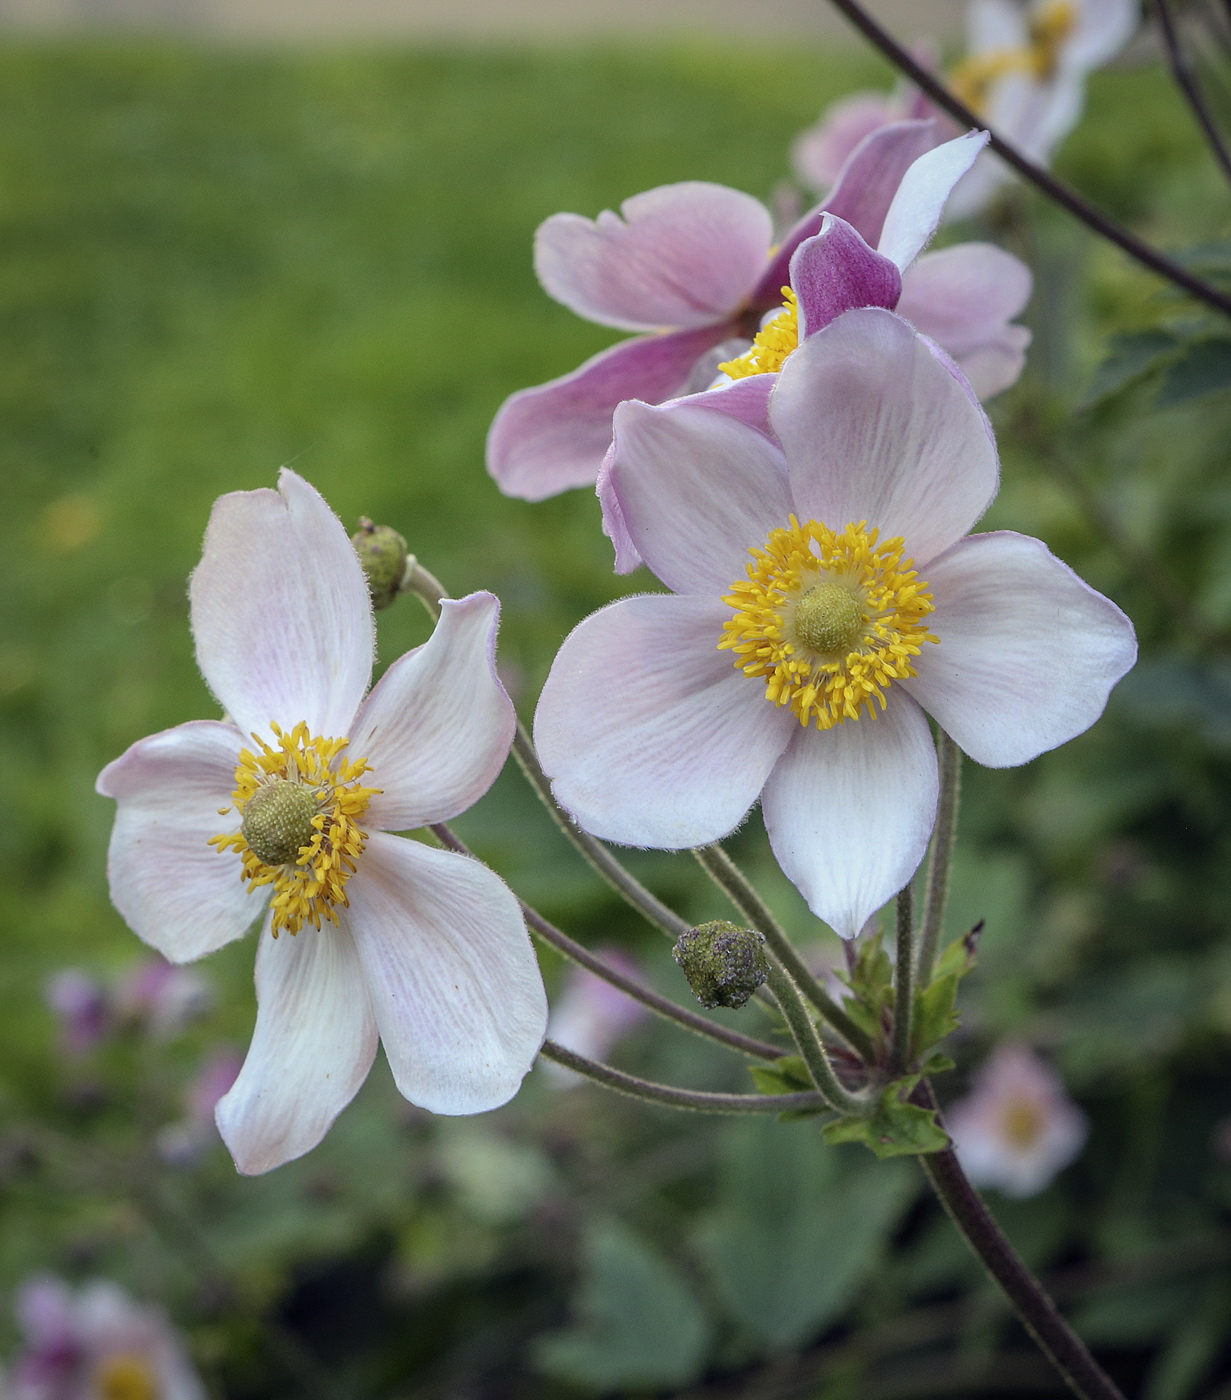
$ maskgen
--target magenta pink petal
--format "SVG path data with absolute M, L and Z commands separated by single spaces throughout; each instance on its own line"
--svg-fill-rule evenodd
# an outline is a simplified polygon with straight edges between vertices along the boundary
M 766 700 L 764 683 L 734 670 L 731 652 L 717 650 L 723 624 L 732 611 L 716 599 L 651 595 L 620 600 L 583 621 L 565 640 L 544 687 L 535 718 L 535 742 L 557 799 L 588 832 L 628 845 L 678 849 L 722 839 L 743 819 L 798 723 L 790 711 Z
M 821 233 L 801 244 L 791 261 L 791 285 L 798 299 L 799 336 L 801 340 L 821 329 L 846 311 L 860 307 L 877 306 L 892 310 L 897 303 L 902 287 L 901 275 L 894 264 L 874 251 L 850 225 L 832 216 L 827 216 Z
M 621 342 L 586 361 L 578 369 L 558 379 L 514 393 L 503 403 L 488 432 L 487 469 L 505 494 L 535 502 L 595 481 L 612 436 L 611 419 L 615 408 L 622 400 L 635 398 L 657 404 L 684 390 L 697 359 L 734 332 L 732 323 L 721 322 L 701 328 Z
M 707 182 L 684 182 L 648 190 L 623 202 L 620 215 L 605 210 L 595 221 L 569 212 L 552 216 L 538 230 L 535 241 L 535 268 L 547 294 L 588 320 L 626 330 L 689 329 L 727 320 L 744 306 L 766 263 L 772 238 L 772 219 L 763 205 L 749 194 Z

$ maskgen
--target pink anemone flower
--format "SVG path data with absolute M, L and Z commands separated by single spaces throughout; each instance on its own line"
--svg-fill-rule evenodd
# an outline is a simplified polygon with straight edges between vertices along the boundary
M 488 1111 L 512 1098 L 535 1057 L 545 1031 L 547 999 L 516 899 L 499 878 L 477 861 L 390 834 L 450 819 L 486 793 L 506 760 L 515 727 L 513 708 L 495 673 L 494 655 L 500 603 L 489 592 L 447 602 L 430 641 L 394 662 L 365 699 L 373 662 L 374 624 L 365 577 L 343 526 L 311 485 L 284 469 L 277 489 L 232 493 L 217 500 L 190 592 L 198 664 L 227 718 L 188 723 L 139 741 L 101 773 L 97 789 L 119 803 L 107 863 L 113 902 L 136 933 L 174 963 L 190 961 L 223 946 L 263 919 L 256 958 L 257 1022 L 243 1070 L 216 1110 L 219 1128 L 241 1172 L 263 1172 L 313 1148 L 364 1081 L 381 1040 L 401 1094 L 420 1107 L 448 1115 Z
M 42 1276 L 30 1279 L 19 1289 L 14 1307 L 25 1339 L 11 1374 L 11 1400 L 191 1400 L 206 1400 L 206 1391 L 171 1324 L 159 1308 L 137 1303 L 116 1285 L 96 1279 L 75 1293 L 57 1277 Z
M 673 850 L 718 841 L 740 824 L 758 796 L 776 859 L 818 916 L 847 938 L 909 879 L 924 854 L 934 819 L 939 776 L 927 713 L 974 759 L 995 768 L 1022 764 L 1089 728 L 1137 654 L 1132 625 L 1117 606 L 1090 588 L 1038 541 L 1009 531 L 966 536 L 995 496 L 999 464 L 990 425 L 962 376 L 901 318 L 881 308 L 844 314 L 799 346 L 770 389 L 764 431 L 702 400 L 623 404 L 616 414 L 610 483 L 632 542 L 670 593 L 623 598 L 586 619 L 565 640 L 542 691 L 535 722 L 535 741 L 558 800 L 588 832 L 622 844 Z
M 968 136 L 916 170 L 918 159 L 936 146 L 932 122 L 902 121 L 873 133 L 852 153 L 824 207 L 813 210 L 774 249 L 771 214 L 749 194 L 697 181 L 661 187 L 625 200 L 620 217 L 607 210 L 595 222 L 575 214 L 555 214 L 537 230 L 535 270 L 549 295 L 586 319 L 623 330 L 657 332 L 620 342 L 562 378 L 518 392 L 505 401 L 492 423 L 487 442 L 487 467 L 504 493 L 534 501 L 596 481 L 612 438 L 611 415 L 623 399 L 657 403 L 709 387 L 721 362 L 741 352 L 768 314 L 778 317 L 795 252 L 822 229 L 826 216 L 844 221 L 875 248 L 889 228 L 926 230 L 899 270 L 905 272 L 902 310 L 959 359 L 1005 326 L 1030 296 L 1030 274 L 1013 256 L 981 244 L 947 250 L 906 270 L 934 231 L 950 188 L 972 163 L 985 136 Z M 1015 358 L 987 383 L 986 392 L 998 392 L 1016 379 L 1030 334 L 1020 327 L 1009 327 Z
M 973 1092 L 946 1111 L 945 1123 L 964 1169 L 976 1185 L 998 1188 L 1007 1195 L 1020 1198 L 1034 1196 L 1047 1187 L 1059 1171 L 1074 1161 L 1084 1147 L 1088 1133 L 1087 1118 L 1068 1096 L 1057 1072 L 1024 1044 L 1007 1043 L 1000 1046 L 975 1076 Z

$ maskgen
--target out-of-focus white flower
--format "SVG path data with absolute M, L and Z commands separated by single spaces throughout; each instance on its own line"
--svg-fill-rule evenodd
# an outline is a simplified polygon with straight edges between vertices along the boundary
M 179 1166 L 189 1166 L 196 1162 L 217 1138 L 214 1118 L 216 1106 L 236 1082 L 242 1067 L 243 1058 L 232 1049 L 224 1047 L 212 1052 L 186 1087 L 184 1093 L 185 1117 L 164 1127 L 157 1136 L 157 1148 L 160 1156 L 169 1163 Z
M 206 1400 L 206 1392 L 171 1324 L 159 1308 L 137 1303 L 110 1281 L 94 1281 L 75 1291 L 57 1277 L 41 1276 L 28 1280 L 17 1293 L 15 1312 L 25 1340 L 8 1380 L 12 1400 Z
M 119 803 L 107 863 L 113 901 L 135 932 L 173 962 L 189 962 L 239 937 L 263 917 L 256 964 L 258 1019 L 243 1071 L 217 1109 L 218 1126 L 241 1172 L 262 1172 L 311 1150 L 364 1082 L 380 1040 L 403 1096 L 435 1112 L 458 1114 L 489 1110 L 512 1098 L 537 1054 L 546 1025 L 546 1002 L 538 966 L 516 899 L 499 878 L 476 860 L 390 834 L 453 818 L 484 794 L 504 764 L 516 725 L 512 706 L 495 674 L 494 656 L 500 603 L 489 592 L 446 603 L 430 641 L 394 662 L 365 699 L 373 661 L 374 625 L 368 587 L 351 539 L 319 494 L 296 474 L 284 469 L 277 489 L 232 493 L 217 500 L 190 594 L 198 663 L 228 718 L 189 723 L 140 741 L 102 772 L 97 789 Z
M 774 856 L 817 915 L 847 939 L 908 880 L 924 854 L 934 820 L 939 777 L 928 712 L 967 754 L 989 766 L 1010 768 L 1065 742 L 1092 725 L 1137 654 L 1132 625 L 1117 606 L 1088 587 L 1039 541 L 1011 532 L 967 535 L 995 495 L 999 464 L 991 429 L 966 380 L 929 342 L 887 309 L 847 311 L 800 344 L 777 375 L 759 375 L 699 397 L 656 406 L 629 401 L 617 410 L 609 482 L 630 542 L 670 592 L 622 598 L 582 622 L 563 643 L 542 692 L 535 720 L 537 749 L 558 801 L 590 833 L 631 846 L 678 850 L 723 839 L 759 798 Z
M 547 1035 L 565 1048 L 592 1059 L 605 1060 L 618 1041 L 634 1026 L 649 1014 L 645 1007 L 607 981 L 582 967 L 573 964 L 568 970 L 562 991 L 551 1009 Z M 636 961 L 619 948 L 607 947 L 597 950 L 597 956 L 626 975 L 637 976 L 641 971 Z M 543 1061 L 543 1069 L 551 1081 L 563 1088 L 581 1082 L 580 1076 L 552 1062 Z
M 975 1075 L 973 1092 L 946 1111 L 945 1121 L 960 1161 L 974 1185 L 995 1187 L 1012 1197 L 1024 1198 L 1039 1194 L 1081 1151 L 1089 1134 L 1086 1116 L 1069 1098 L 1057 1072 L 1024 1044 L 1008 1043 L 1001 1045 Z
M 111 1022 L 110 1008 L 106 990 L 99 980 L 78 969 L 69 968 L 53 973 L 44 986 L 44 999 L 58 1020 L 62 1045 L 69 1054 L 78 1055 L 86 1052 L 99 1042 L 107 1032 Z

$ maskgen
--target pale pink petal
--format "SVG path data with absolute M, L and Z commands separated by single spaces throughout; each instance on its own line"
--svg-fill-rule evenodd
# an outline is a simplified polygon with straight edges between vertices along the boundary
M 816 332 L 849 309 L 877 306 L 893 310 L 902 291 L 902 278 L 895 265 L 872 250 L 848 223 L 827 215 L 821 233 L 801 244 L 791 261 L 791 285 L 798 299 L 799 336 L 801 340 Z
M 113 903 L 135 933 L 174 963 L 194 960 L 241 936 L 263 911 L 269 891 L 252 892 L 240 880 L 242 864 L 239 854 L 209 845 L 210 837 L 239 830 L 239 815 L 230 809 L 242 736 L 232 725 L 214 721 L 196 721 L 141 739 L 101 772 L 96 790 L 118 802 L 108 855 L 108 875 Z
M 505 400 L 492 423 L 487 440 L 487 468 L 505 495 L 536 501 L 594 482 L 611 440 L 611 417 L 621 400 L 636 398 L 656 404 L 684 390 L 697 360 L 733 332 L 729 322 L 718 322 L 703 328 L 625 341 L 600 353 L 569 374 L 545 384 L 517 392 Z
M 815 519 L 837 529 L 862 520 L 879 529 L 882 539 L 904 536 L 907 555 L 922 565 L 960 538 L 986 509 L 996 491 L 999 461 L 989 426 L 968 387 L 951 373 L 907 323 L 886 310 L 872 308 L 850 311 L 810 338 L 785 362 L 770 402 L 770 420 L 786 452 L 799 519 Z
M 214 1110 L 218 1128 L 241 1174 L 257 1175 L 301 1156 L 317 1145 L 365 1080 L 375 1056 L 378 1034 L 358 954 L 348 929 L 325 923 L 319 930 L 307 925 L 296 935 L 284 932 L 275 940 L 267 924 L 261 933 L 256 960 L 257 1018 L 252 1040 L 238 1079 Z M 348 886 L 348 894 L 359 889 L 367 875 L 367 855 Z
M 365 829 L 405 830 L 450 819 L 471 806 L 489 789 L 506 760 L 517 724 L 512 704 L 495 672 L 495 650 L 500 604 L 492 594 L 480 591 L 462 599 L 443 601 L 441 617 L 429 641 L 395 661 L 366 700 L 352 728 L 349 758 L 367 758 L 373 770 L 362 781 L 380 789 L 363 816 Z
M 790 260 L 799 244 L 819 232 L 825 211 L 849 223 L 874 248 L 880 238 L 884 219 L 900 183 L 910 165 L 935 144 L 935 126 L 931 120 L 899 121 L 872 133 L 852 152 L 823 208 L 811 211 L 789 232 L 771 260 L 752 297 L 753 306 L 769 308 L 780 302 L 780 289 L 788 280 Z
M 926 717 L 912 700 L 894 687 L 888 694 L 888 708 L 876 717 L 849 721 L 822 732 L 795 724 L 794 738 L 770 776 L 762 796 L 763 815 L 775 858 L 815 913 L 845 939 L 856 936 L 864 922 L 904 886 L 919 865 L 930 838 L 937 802 L 938 776 L 935 751 Z
M 745 573 L 751 547 L 763 545 L 770 529 L 786 525 L 791 507 L 785 465 L 780 449 L 765 435 L 736 418 L 688 399 L 656 407 L 634 402 L 622 404 L 615 415 L 615 441 L 608 474 L 633 545 L 656 575 L 673 591 L 719 598 Z
M 1132 623 L 1116 605 L 1088 586 L 1038 540 L 1008 531 L 966 538 L 928 566 L 925 577 L 937 606 L 927 623 L 941 640 L 915 659 L 917 677 L 902 683 L 972 759 L 990 767 L 1014 767 L 1062 744 L 1088 729 L 1101 716 L 1112 688 L 1135 663 L 1137 648 Z
M 900 115 L 900 103 L 893 95 L 877 91 L 864 91 L 852 94 L 831 104 L 816 123 L 799 134 L 792 145 L 790 159 L 795 175 L 804 186 L 823 194 L 833 185 L 847 159 L 867 136 L 896 120 Z
M 364 853 L 363 879 L 351 882 L 351 906 L 345 917 L 359 951 L 386 1055 L 400 1092 L 414 1104 L 440 1114 L 466 1114 L 491 1110 L 513 1097 L 537 1055 L 546 1030 L 547 1004 L 538 964 L 516 898 L 498 876 L 474 859 L 377 832 Z
M 934 234 L 948 199 L 958 181 L 970 170 L 989 138 L 987 131 L 970 132 L 936 147 L 918 158 L 905 173 L 886 215 L 877 247 L 879 252 L 903 270 L 907 269 Z
M 1025 8 L 1015 0 L 969 0 L 966 16 L 966 46 L 972 56 L 1003 50 L 1021 49 L 1028 45 L 1029 37 Z
M 626 330 L 691 329 L 727 319 L 743 307 L 764 268 L 772 239 L 772 216 L 758 200 L 739 191 L 707 182 L 686 182 L 654 188 L 623 201 L 620 216 L 606 210 L 594 221 L 571 213 L 555 214 L 539 227 L 535 241 L 535 268 L 548 295 L 588 320 Z
M 535 744 L 558 801 L 592 834 L 630 845 L 674 850 L 715 841 L 728 834 L 745 817 L 798 722 L 787 708 L 780 709 L 765 698 L 764 682 L 735 671 L 731 652 L 716 647 L 731 609 L 716 599 L 651 595 L 622 599 L 586 619 L 564 640 L 543 690 L 535 719 Z
M 904 275 L 897 313 L 940 345 L 959 365 L 980 398 L 985 400 L 1013 384 L 1021 372 L 1031 335 L 1025 327 L 1009 324 L 1024 308 L 1032 292 L 1030 269 L 1016 257 L 988 243 L 966 243 L 921 256 Z
M 346 733 L 370 680 L 374 642 L 372 614 L 365 576 L 345 529 L 317 491 L 294 472 L 283 468 L 277 489 L 225 494 L 214 504 L 202 557 L 189 586 L 198 663 L 213 693 L 244 735 L 256 732 L 267 738 L 271 721 L 288 730 L 303 720 L 315 736 L 340 737 Z
M 1138 0 L 1081 0 L 1077 7 L 1077 26 L 1063 43 L 1062 62 L 1065 67 L 1085 72 L 1101 66 L 1117 55 L 1137 30 L 1141 15 Z

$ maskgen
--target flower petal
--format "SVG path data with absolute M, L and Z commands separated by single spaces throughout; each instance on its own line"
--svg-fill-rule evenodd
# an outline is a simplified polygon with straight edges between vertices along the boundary
M 651 189 L 623 202 L 620 216 L 606 210 L 594 221 L 572 213 L 555 214 L 541 225 L 535 238 L 535 267 L 542 285 L 553 298 L 588 320 L 622 329 L 695 328 L 728 318 L 743 306 L 764 268 L 772 239 L 772 219 L 760 201 L 740 191 L 705 182 L 684 182 Z
M 967 133 L 936 147 L 918 158 L 905 173 L 890 205 L 877 246 L 878 251 L 904 271 L 914 260 L 934 234 L 950 194 L 957 183 L 970 169 L 990 138 L 986 130 Z
M 236 812 L 219 813 L 231 806 L 242 736 L 232 725 L 214 721 L 194 721 L 140 740 L 100 773 L 96 789 L 118 803 L 109 849 L 108 872 L 112 902 L 136 934 L 174 963 L 194 960 L 243 935 L 265 907 L 269 891 L 253 894 L 241 880 L 241 856 L 207 844 L 212 836 L 237 831 L 240 822 Z
M 940 640 L 915 660 L 917 677 L 902 683 L 971 758 L 991 768 L 1020 765 L 1086 731 L 1101 715 L 1112 688 L 1134 664 L 1137 651 L 1133 625 L 1115 604 L 1088 586 L 1038 540 L 1011 532 L 996 532 L 967 538 L 929 565 L 926 577 L 937 607 L 927 621 Z
M 267 923 L 260 936 L 255 971 L 258 1012 L 253 1037 L 239 1077 L 214 1110 L 218 1128 L 240 1172 L 254 1176 L 299 1157 L 315 1147 L 364 1082 L 374 1058 L 378 1040 L 376 1023 L 354 941 L 346 928 L 327 924 L 274 938 Z M 349 891 L 357 891 L 367 873 L 366 853 L 363 866 L 351 881 Z
M 821 329 L 846 311 L 860 307 L 877 306 L 892 310 L 896 305 L 902 290 L 902 278 L 895 265 L 872 250 L 848 223 L 827 215 L 821 233 L 801 244 L 791 262 L 791 285 L 798 298 L 799 336 L 801 340 Z
M 786 361 L 771 399 L 770 420 L 786 452 L 792 488 L 800 520 L 817 519 L 836 529 L 864 520 L 880 530 L 882 539 L 903 536 L 908 555 L 922 566 L 962 536 L 987 507 L 995 493 L 999 468 L 995 446 L 986 418 L 966 387 L 902 319 L 883 309 L 852 310 L 806 340 Z
M 721 839 L 742 820 L 789 739 L 795 716 L 766 700 L 764 684 L 735 671 L 731 653 L 716 648 L 731 609 L 715 599 L 650 595 L 621 599 L 583 621 L 562 644 L 543 690 L 535 719 L 535 742 L 557 799 L 590 833 L 629 845 L 676 850 Z
M 750 547 L 763 544 L 770 529 L 786 524 L 791 507 L 784 459 L 776 443 L 737 418 L 694 398 L 654 407 L 633 401 L 621 405 L 615 416 L 615 439 L 608 475 L 633 545 L 656 575 L 673 591 L 721 597 L 745 571 Z
M 923 858 L 934 822 L 938 788 L 936 756 L 926 718 L 917 704 L 895 687 L 889 692 L 887 709 L 875 719 L 865 717 L 822 732 L 796 724 L 794 738 L 768 780 L 762 798 L 763 815 L 776 859 L 815 913 L 844 938 L 854 938 L 868 918 L 907 883 Z
M 903 276 L 898 313 L 935 341 L 948 353 L 958 359 L 986 343 L 1026 307 L 1032 291 L 1032 273 L 1021 260 L 994 245 L 971 242 L 921 256 Z
M 350 756 L 367 758 L 373 770 L 369 781 L 382 791 L 373 797 L 362 821 L 366 827 L 401 831 L 450 819 L 474 804 L 491 786 L 508 756 L 516 725 L 513 706 L 495 672 L 495 651 L 500 605 L 492 593 L 478 592 L 461 600 L 444 600 L 440 619 L 428 642 L 401 657 L 388 670 L 362 706 L 351 733 Z
M 793 171 L 803 186 L 823 194 L 831 188 L 849 157 L 866 137 L 894 121 L 899 116 L 900 102 L 890 95 L 878 90 L 856 92 L 829 105 L 816 123 L 799 134 L 792 144 L 790 158 Z
M 364 853 L 363 879 L 352 882 L 351 906 L 345 918 L 359 950 L 384 1048 L 400 1092 L 413 1103 L 439 1114 L 468 1114 L 494 1109 L 513 1097 L 537 1055 L 546 1030 L 547 1004 L 538 964 L 516 898 L 498 876 L 474 859 L 377 832 Z
M 505 494 L 534 502 L 594 482 L 612 437 L 611 416 L 620 401 L 635 398 L 656 404 L 684 390 L 697 360 L 731 333 L 729 322 L 719 322 L 702 328 L 624 341 L 594 356 L 570 374 L 538 386 L 519 391 L 506 399 L 493 421 L 487 439 L 487 469 Z
M 785 237 L 753 293 L 753 306 L 769 308 L 780 304 L 780 288 L 788 281 L 790 260 L 802 241 L 819 233 L 825 211 L 847 222 L 873 247 L 879 240 L 887 210 L 908 167 L 935 144 L 935 124 L 929 120 L 911 120 L 892 123 L 866 137 L 848 159 L 822 209 L 811 210 Z
M 1124 47 L 1137 29 L 1140 19 L 1140 10 L 1137 0 L 1083 0 L 1077 7 L 1077 26 L 1062 45 L 1062 62 L 1066 68 L 1084 73 L 1109 61 Z
M 223 495 L 213 507 L 202 557 L 189 586 L 198 664 L 215 696 L 243 734 L 267 734 L 271 721 L 287 729 L 304 720 L 314 735 L 337 737 L 346 734 L 370 680 L 374 642 L 372 610 L 363 572 L 345 529 L 317 491 L 294 472 L 283 468 L 277 492 L 267 489 Z

